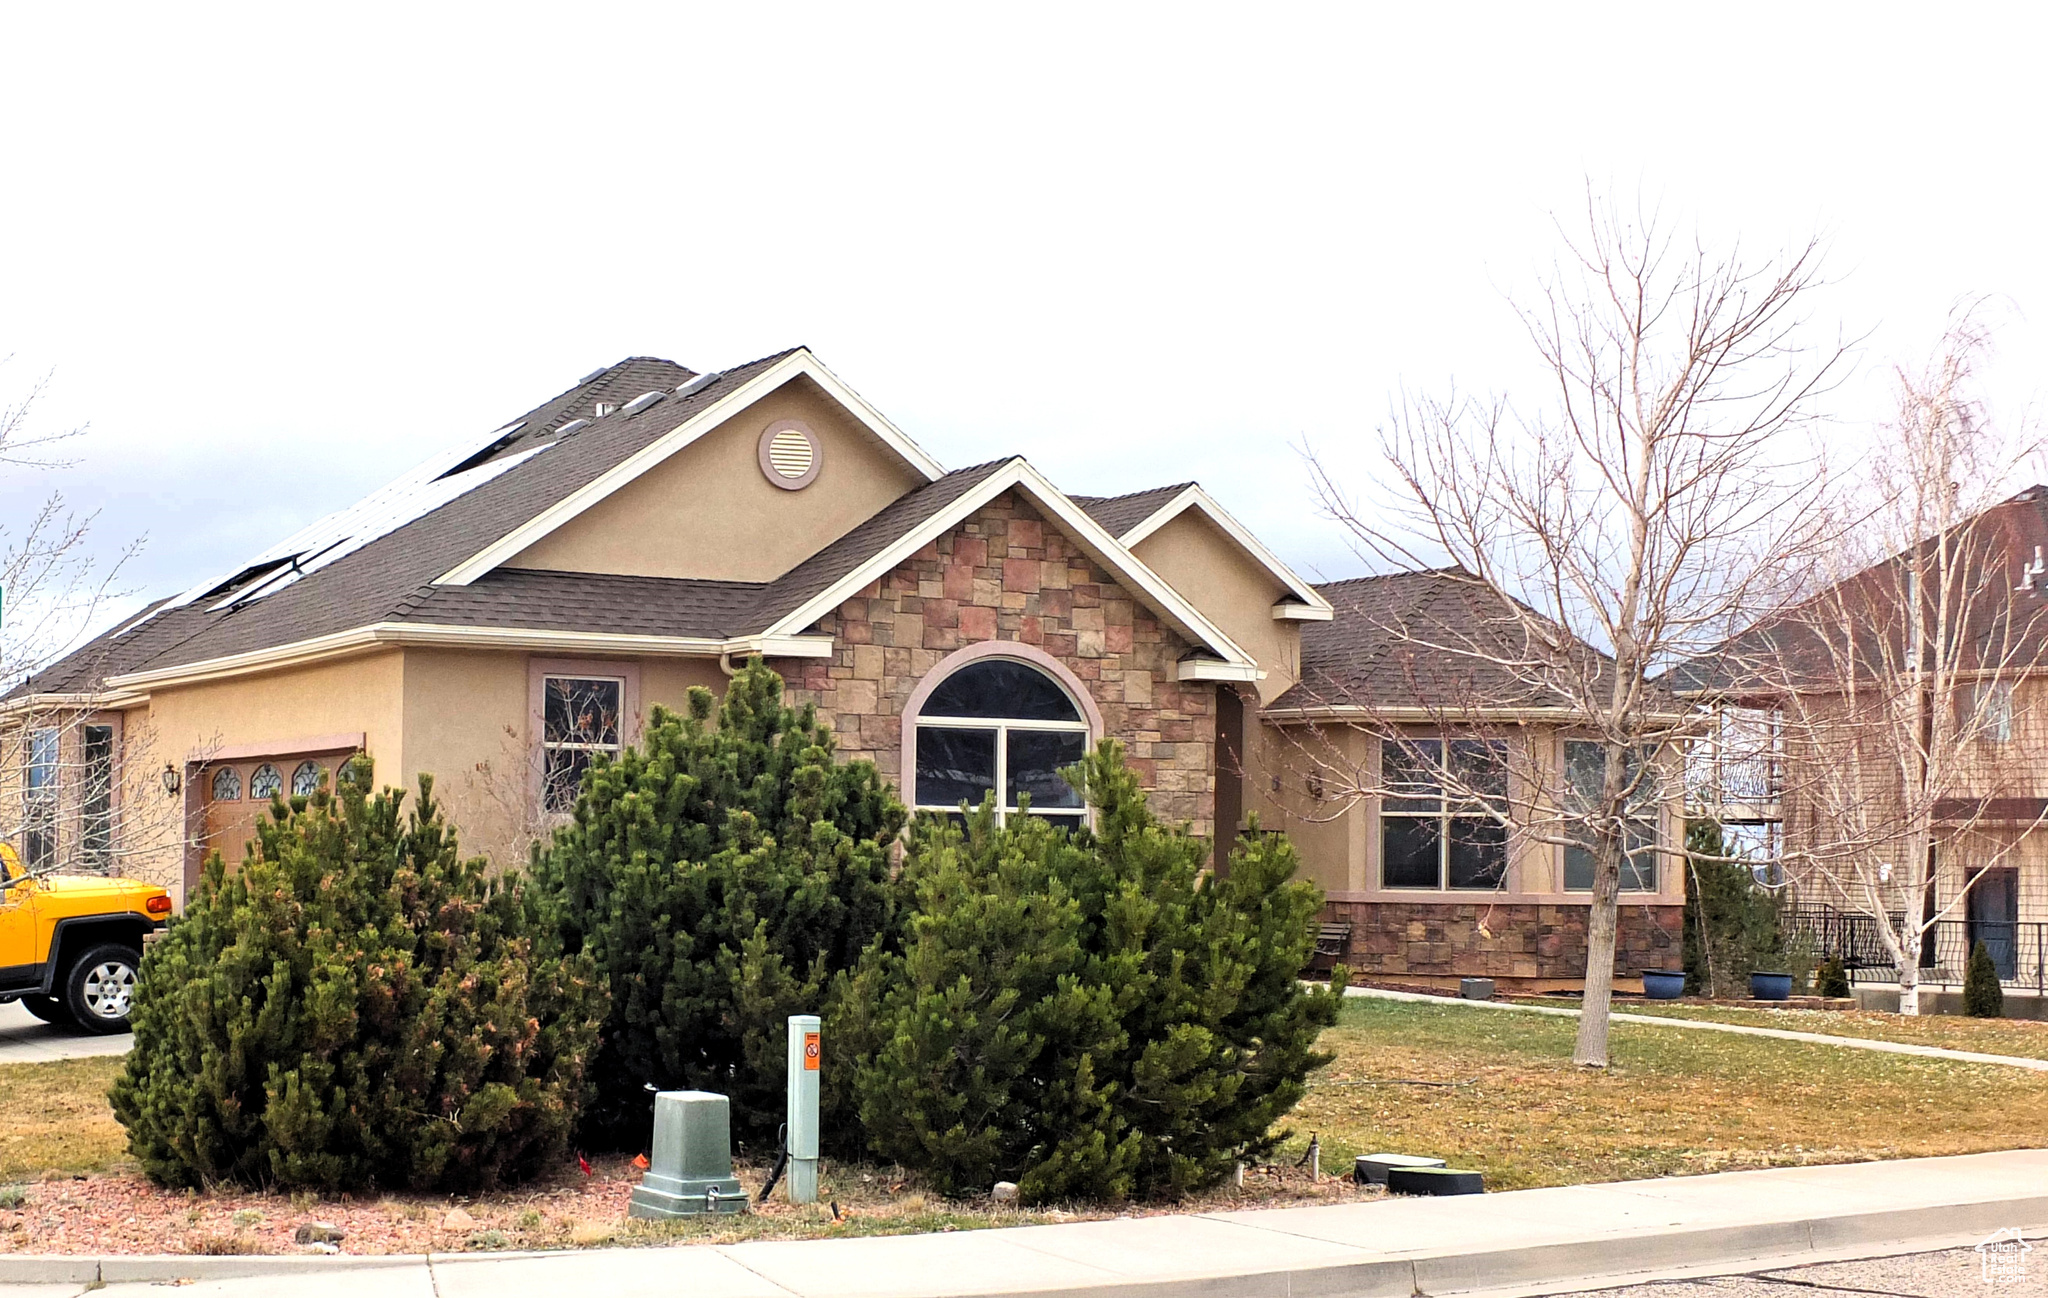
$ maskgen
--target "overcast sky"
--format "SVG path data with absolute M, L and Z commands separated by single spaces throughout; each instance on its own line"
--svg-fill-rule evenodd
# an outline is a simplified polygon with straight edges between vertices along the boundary
M 480 435 L 613 360 L 648 353 L 710 370 L 804 343 L 949 467 L 1022 452 L 1073 493 L 1106 494 L 1195 477 L 1310 578 L 1353 576 L 1363 565 L 1309 503 L 1302 445 L 1369 475 L 1371 435 L 1401 386 L 1531 393 L 1528 347 L 1508 303 L 1555 254 L 1552 214 L 1582 207 L 1586 181 L 1651 198 L 1685 227 L 1760 254 L 1820 233 L 1835 284 L 1815 305 L 1815 331 L 1865 336 L 1858 377 L 1829 400 L 1849 444 L 1881 408 L 1883 364 L 1924 354 L 1958 297 L 1991 295 L 2000 332 L 1991 396 L 2008 421 L 2039 401 L 2048 345 L 2038 27 L 2017 7 L 1737 6 L 1077 6 L 991 6 L 707 6 L 9 6 L 1 11 L 0 398 L 49 373 L 42 426 L 91 425 L 61 474 L 0 469 L 0 508 L 17 512 L 59 482 L 108 547 L 146 537 L 128 584 L 159 594 L 234 564 L 451 442 Z

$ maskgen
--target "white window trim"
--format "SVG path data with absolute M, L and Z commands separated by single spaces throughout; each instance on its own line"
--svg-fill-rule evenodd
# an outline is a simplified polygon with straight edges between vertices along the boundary
M 551 748 L 608 752 L 616 755 L 638 743 L 640 736 L 640 664 L 620 661 L 545 659 L 529 659 L 529 754 L 528 789 L 537 816 L 556 821 L 567 818 L 569 811 L 549 811 L 546 805 L 546 754 Z M 550 679 L 614 680 L 621 683 L 619 744 L 549 744 L 546 740 L 545 721 L 546 683 Z
M 922 679 L 906 703 L 903 714 L 899 777 L 908 805 L 917 811 L 958 812 L 958 804 L 941 805 L 918 800 L 916 784 L 916 732 L 919 726 L 982 730 L 997 729 L 995 786 L 998 824 L 1004 823 L 1010 813 L 1004 805 L 1007 788 L 1007 730 L 1012 727 L 1024 730 L 1082 732 L 1090 749 L 1104 733 L 1102 715 L 1082 682 L 1061 661 L 1036 646 L 1010 641 L 984 641 L 964 647 L 943 659 Z M 965 667 L 985 658 L 1009 659 L 1036 668 L 1053 679 L 1080 711 L 1083 720 L 1071 722 L 1033 721 L 1011 718 L 924 718 L 919 715 L 927 699 L 939 685 Z M 1042 814 L 1088 823 L 1093 813 L 1085 807 L 1072 809 L 1046 809 Z

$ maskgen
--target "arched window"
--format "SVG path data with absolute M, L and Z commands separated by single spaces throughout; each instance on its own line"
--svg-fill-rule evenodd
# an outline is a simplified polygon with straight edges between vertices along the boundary
M 267 800 L 278 794 L 282 787 L 282 778 L 276 767 L 269 763 L 264 763 L 255 769 L 249 780 L 249 796 L 253 799 Z
M 912 733 L 915 806 L 922 810 L 957 811 L 963 803 L 976 808 L 991 791 L 996 794 L 998 820 L 1017 813 L 1028 799 L 1029 814 L 1072 826 L 1086 814 L 1083 801 L 1059 773 L 1081 759 L 1090 740 L 1090 723 L 1067 689 L 1041 668 L 1015 658 L 983 656 L 968 662 L 939 681 L 916 708 Z
M 242 793 L 242 784 L 239 772 L 234 767 L 222 767 L 215 772 L 211 781 L 211 796 L 214 801 L 229 801 L 240 800 Z
M 311 797 L 319 790 L 323 774 L 322 769 L 316 762 L 308 760 L 301 763 L 294 771 L 291 783 L 291 791 L 294 796 Z

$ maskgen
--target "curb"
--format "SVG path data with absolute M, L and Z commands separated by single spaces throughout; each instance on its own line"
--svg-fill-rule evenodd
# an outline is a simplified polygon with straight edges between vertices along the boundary
M 1635 1276 L 1681 1269 L 1739 1266 L 1767 1258 L 1775 1265 L 1795 1265 L 1809 1257 L 1834 1260 L 1864 1249 L 1905 1252 L 1953 1246 L 1957 1240 L 2016 1226 L 2031 1235 L 2048 1228 L 2048 1194 L 2022 1199 L 2002 1199 L 1770 1222 L 1635 1233 L 1494 1250 L 1387 1257 L 1365 1255 L 1355 1261 L 1244 1274 L 1161 1278 L 1119 1277 L 1097 1285 L 1023 1291 L 981 1290 L 978 1298 L 1168 1298 L 1314 1298 L 1318 1295 L 1391 1298 L 1532 1289 L 1558 1283 L 1614 1284 Z M 274 1277 L 286 1278 L 403 1268 L 551 1260 L 566 1263 L 616 1249 L 343 1256 L 261 1255 L 218 1257 L 184 1255 L 0 1256 L 0 1284 L 57 1283 L 156 1283 Z

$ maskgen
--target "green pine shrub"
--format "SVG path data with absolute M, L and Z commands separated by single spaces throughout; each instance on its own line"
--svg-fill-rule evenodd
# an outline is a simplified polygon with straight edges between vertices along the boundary
M 691 690 L 687 716 L 656 707 L 639 745 L 587 772 L 573 819 L 536 858 L 533 870 L 567 950 L 590 956 L 612 997 L 592 1073 L 597 1088 L 583 1126 L 585 1140 L 618 1148 L 643 1147 L 651 1112 L 646 1087 L 705 1089 L 730 1096 L 735 1137 L 770 1149 L 784 1112 L 786 1016 L 819 1011 L 832 975 L 852 967 L 865 947 L 891 932 L 897 902 L 888 853 L 906 815 L 869 761 L 835 762 L 833 737 L 809 706 L 795 711 L 783 703 L 783 680 L 756 659 L 732 679 L 721 706 L 701 687 Z
M 1822 997 L 1845 998 L 1853 995 L 1848 971 L 1841 955 L 1831 954 L 1820 965 L 1815 976 L 1815 994 Z
M 1985 942 L 1980 939 L 1975 943 L 1967 966 L 1963 988 L 1964 1009 L 1966 1014 L 1973 1017 L 1996 1018 L 2004 1015 L 2003 993 L 1996 965 Z
M 366 796 L 372 767 L 360 757 L 339 792 L 274 801 L 247 861 L 231 876 L 215 852 L 184 912 L 145 954 L 137 989 L 132 1048 L 110 1097 L 143 1171 L 165 1184 L 473 1192 L 531 1176 L 561 1159 L 584 1098 L 586 1056 L 594 1045 L 606 1000 L 587 958 L 561 956 L 517 877 L 490 878 L 482 858 L 464 859 L 423 774 L 410 812 L 397 789 Z
M 1800 962 L 1786 940 L 1781 917 L 1782 897 L 1758 887 L 1749 868 L 1739 862 L 1714 859 L 1728 854 L 1719 822 L 1700 818 L 1687 822 L 1688 882 L 1683 919 L 1683 961 L 1689 994 L 1746 997 L 1750 971 L 1787 969 Z
M 1331 1058 L 1314 1050 L 1318 1034 L 1335 1020 L 1342 982 L 1312 993 L 1298 979 L 1310 956 L 1321 890 L 1293 878 L 1298 860 L 1284 836 L 1245 834 L 1221 876 L 1205 871 L 1207 843 L 1155 821 L 1116 741 L 1106 739 L 1069 774 L 1095 811 L 1095 827 L 1069 832 L 1021 815 L 999 828 L 987 804 L 962 829 L 946 818 L 921 817 L 911 836 L 901 875 L 908 897 L 900 951 L 877 942 L 854 974 L 837 980 L 828 1032 L 840 1055 L 860 1058 L 850 1097 L 872 1153 L 920 1171 L 945 1194 L 981 1192 L 998 1179 L 1016 1180 L 1026 1201 L 1176 1196 L 1217 1183 L 1237 1161 L 1267 1155 L 1284 1135 L 1276 1125 L 1305 1093 L 1305 1075 Z

